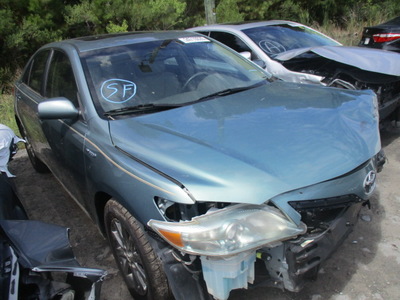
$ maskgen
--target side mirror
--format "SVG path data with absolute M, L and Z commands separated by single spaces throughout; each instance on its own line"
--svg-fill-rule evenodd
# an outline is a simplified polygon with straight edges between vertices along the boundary
M 249 60 L 251 60 L 251 52 L 247 51 L 243 51 L 243 52 L 238 53 L 245 58 Z
M 38 115 L 40 119 L 75 119 L 79 117 L 79 112 L 76 108 L 71 101 L 63 97 L 57 98 L 51 98 L 38 104 Z

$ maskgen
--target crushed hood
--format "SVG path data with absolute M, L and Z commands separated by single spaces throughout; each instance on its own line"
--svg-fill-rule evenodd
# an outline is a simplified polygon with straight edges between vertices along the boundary
M 275 82 L 251 90 L 153 114 L 110 121 L 110 134 L 115 145 L 147 164 L 180 182 L 189 190 L 196 200 L 235 202 L 259 204 L 279 194 L 334 178 L 342 175 L 354 169 L 375 155 L 380 149 L 380 141 L 378 128 L 378 117 L 373 93 L 369 91 L 352 91 L 308 85 L 290 84 L 282 82 Z
M 300 55 L 307 52 L 312 52 L 325 58 L 362 69 L 362 70 L 396 76 L 400 76 L 400 58 L 398 53 L 375 49 L 357 47 L 335 46 L 321 46 L 323 47 L 305 48 L 300 48 L 284 52 L 274 57 L 274 59 L 281 61 L 287 61 Z

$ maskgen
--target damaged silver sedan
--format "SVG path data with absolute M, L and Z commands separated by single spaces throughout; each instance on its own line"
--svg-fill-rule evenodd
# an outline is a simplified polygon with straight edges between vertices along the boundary
M 27 149 L 34 167 L 41 172 L 49 168 L 79 204 L 93 219 L 108 238 L 115 258 L 129 290 L 135 299 L 167 299 L 172 295 L 177 299 L 227 299 L 232 289 L 247 288 L 258 282 L 298 292 L 353 229 L 361 205 L 366 205 L 375 188 L 376 177 L 385 160 L 381 150 L 377 98 L 372 91 L 355 91 L 272 80 L 270 74 L 229 48 L 201 35 L 187 32 L 135 33 L 89 37 L 54 43 L 43 47 L 32 57 L 15 87 L 15 112 L 20 131 L 28 144 Z
M 271 21 L 227 24 L 203 26 L 189 29 L 211 37 L 225 44 L 250 59 L 258 63 L 264 67 L 277 78 L 290 82 L 319 84 L 353 90 L 370 89 L 377 93 L 381 120 L 399 120 L 400 90 L 400 59 L 397 54 L 380 50 L 343 46 L 338 42 L 327 36 L 305 25 L 289 21 L 273 20 Z

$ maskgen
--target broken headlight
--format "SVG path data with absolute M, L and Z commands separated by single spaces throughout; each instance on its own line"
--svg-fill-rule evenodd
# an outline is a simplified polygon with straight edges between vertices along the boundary
M 164 239 L 173 246 L 183 252 L 197 255 L 214 256 L 228 256 L 285 240 L 306 232 L 306 225 L 302 223 L 298 226 L 290 221 L 281 213 L 276 209 L 267 205 L 262 206 L 241 204 L 232 206 L 219 210 L 210 212 L 201 216 L 195 217 L 190 221 L 178 222 L 169 222 L 153 220 L 148 221 L 148 225 Z

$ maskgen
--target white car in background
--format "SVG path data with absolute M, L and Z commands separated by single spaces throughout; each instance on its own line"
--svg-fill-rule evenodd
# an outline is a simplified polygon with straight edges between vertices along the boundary
M 388 119 L 389 120 L 398 119 L 399 115 L 400 95 L 400 56 L 396 53 L 379 50 L 344 46 L 333 39 L 303 24 L 288 21 L 274 20 L 259 22 L 212 25 L 192 28 L 187 30 L 198 32 L 215 39 L 235 50 L 265 68 L 275 77 L 289 82 L 321 84 L 327 86 L 338 87 L 348 89 L 371 89 L 378 95 L 380 120 Z

